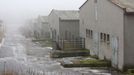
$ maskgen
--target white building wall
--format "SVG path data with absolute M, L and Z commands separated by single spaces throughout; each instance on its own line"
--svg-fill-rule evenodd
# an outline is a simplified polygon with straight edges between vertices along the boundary
M 97 25 L 99 26 L 96 26 L 96 30 L 98 30 L 98 32 L 102 32 L 107 34 L 111 34 L 109 35 L 114 36 L 118 38 L 119 39 L 118 42 L 119 46 L 118 44 L 118 54 L 117 58 L 118 66 L 119 69 L 122 69 L 124 64 L 124 13 L 123 9 L 122 9 L 114 4 L 107 0 L 98 0 L 98 23 Z M 112 55 L 110 49 L 108 52 L 106 47 L 105 50 L 103 47 L 104 52 L 106 52 L 104 55 L 110 58 L 113 54 Z
M 89 38 L 86 37 L 86 29 L 92 29 L 96 27 L 94 27 L 96 23 L 95 22 L 95 11 L 94 6 L 95 6 L 93 2 L 95 1 L 93 0 L 88 0 L 80 9 L 80 36 L 85 38 L 85 47 L 88 49 L 90 49 L 91 55 L 98 55 L 95 53 L 98 53 L 94 51 L 93 48 L 93 40 Z
M 71 36 L 67 36 L 69 37 L 72 37 L 73 34 L 74 37 L 79 37 L 79 20 L 60 20 L 60 36 L 66 37 L 65 35 L 67 34 L 65 34 L 66 32 L 70 33 Z
M 96 45 L 93 44 L 95 44 L 93 38 L 92 40 L 86 37 L 86 29 L 94 30 L 92 31 L 96 34 L 99 33 L 103 33 L 110 34 L 110 36 L 114 36 L 119 38 L 118 57 L 117 55 L 118 59 L 118 66 L 121 70 L 123 68 L 124 62 L 124 36 L 123 38 L 124 34 L 124 11 L 120 8 L 114 4 L 107 0 L 97 0 L 97 4 L 95 4 L 94 0 L 88 0 L 85 4 L 85 5 L 80 8 L 80 35 L 86 38 L 86 48 L 91 50 L 91 54 L 93 51 L 95 50 L 93 50 Z M 105 57 L 110 60 L 112 60 L 112 51 L 110 47 L 111 46 L 108 46 L 100 42 L 100 41 L 99 39 L 98 45 L 99 45 L 98 47 L 99 55 L 101 59 L 105 59 L 103 58 Z M 101 37 L 99 36 L 98 36 L 99 38 Z M 98 12 L 95 12 L 96 11 Z
M 134 65 L 134 14 L 130 14 L 132 15 L 125 15 L 125 32 L 124 30 L 125 34 L 124 37 L 126 38 L 124 39 L 125 41 L 124 45 L 125 49 L 124 55 L 125 57 L 124 58 L 125 62 L 124 60 L 125 64 L 124 62 L 126 69 L 127 67 L 130 68 L 132 67 L 133 69 Z

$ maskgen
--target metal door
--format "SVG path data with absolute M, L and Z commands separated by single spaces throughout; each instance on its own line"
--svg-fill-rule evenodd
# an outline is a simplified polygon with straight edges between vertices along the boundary
M 118 38 L 114 36 L 111 37 L 111 41 L 112 53 L 112 66 L 116 68 L 117 68 L 118 64 Z

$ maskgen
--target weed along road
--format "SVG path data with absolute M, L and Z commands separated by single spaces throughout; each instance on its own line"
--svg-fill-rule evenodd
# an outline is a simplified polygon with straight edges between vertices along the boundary
M 71 60 L 75 59 L 75 57 L 73 58 L 54 59 L 51 59 L 50 56 L 50 52 L 52 51 L 51 47 L 41 47 L 41 45 L 37 42 L 32 42 L 31 39 L 27 39 L 21 35 L 17 33 L 16 33 L 12 35 L 11 34 L 7 34 L 5 37 L 4 42 L 0 50 L 0 75 L 33 75 L 112 75 L 105 70 L 99 70 L 87 68 L 63 68 L 58 61 L 61 60 L 65 60 L 67 61 L 71 59 Z

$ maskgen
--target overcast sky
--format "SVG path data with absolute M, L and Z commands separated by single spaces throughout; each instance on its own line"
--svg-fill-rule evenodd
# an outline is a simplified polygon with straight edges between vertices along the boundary
M 28 19 L 37 17 L 39 15 L 48 15 L 51 10 L 54 9 L 69 10 L 78 10 L 78 8 L 87 0 L 0 0 L 0 19 L 4 20 L 6 24 L 8 24 L 16 26 L 18 23 L 18 25 L 22 23 L 26 20 Z

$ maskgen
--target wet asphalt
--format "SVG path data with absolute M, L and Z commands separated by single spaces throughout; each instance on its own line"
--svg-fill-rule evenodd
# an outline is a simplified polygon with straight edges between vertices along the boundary
M 23 36 L 19 34 L 7 34 L 4 39 L 3 42 L 3 43 L 0 50 L 0 59 L 1 57 L 0 61 L 2 59 L 8 59 L 9 62 L 13 60 L 17 61 L 19 66 L 19 63 L 27 64 L 26 65 L 38 70 L 39 71 L 45 72 L 49 75 L 112 75 L 106 71 L 108 70 L 101 70 L 86 68 L 66 68 L 62 67 L 58 61 L 61 60 L 66 60 L 66 61 L 71 59 L 71 60 L 75 59 L 75 57 L 73 58 L 56 59 L 54 59 L 50 58 L 50 52 L 52 51 L 51 47 L 41 47 L 41 46 L 38 42 L 34 42 L 34 43 L 30 40 L 32 39 L 28 39 Z M 15 64 L 17 63 L 12 63 L 11 65 L 14 64 Z M 10 68 L 10 65 L 9 66 L 8 68 Z M 19 70 L 18 68 L 17 70 Z

